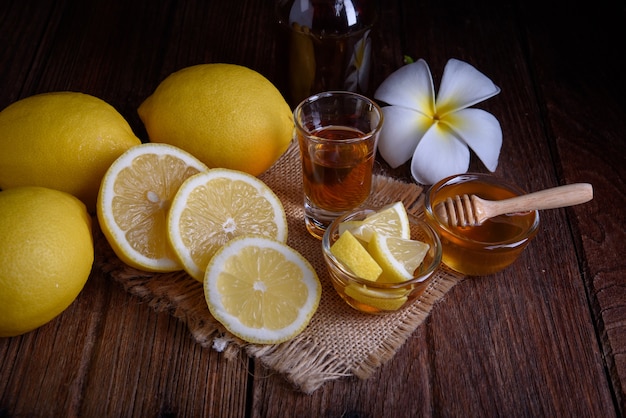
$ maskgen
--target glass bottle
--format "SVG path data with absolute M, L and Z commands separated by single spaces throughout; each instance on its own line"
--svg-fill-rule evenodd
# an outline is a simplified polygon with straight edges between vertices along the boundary
M 368 93 L 371 64 L 372 39 L 371 30 L 377 19 L 377 8 L 375 0 L 276 0 L 276 11 L 279 22 L 287 31 L 289 39 L 289 87 L 292 101 L 294 105 L 313 94 L 330 90 L 344 90 L 364 94 Z

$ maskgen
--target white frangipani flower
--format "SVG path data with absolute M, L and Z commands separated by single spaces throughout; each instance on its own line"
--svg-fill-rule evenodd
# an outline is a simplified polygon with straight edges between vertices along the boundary
M 415 63 L 407 64 L 390 75 L 375 92 L 375 98 L 390 105 L 383 107 L 385 121 L 379 138 L 378 153 L 394 168 L 411 159 L 411 173 L 416 181 L 425 185 L 430 185 L 449 175 L 464 173 L 468 170 L 470 159 L 469 146 L 491 172 L 496 170 L 502 142 L 502 131 L 498 120 L 491 114 L 483 110 L 469 107 L 499 93 L 500 89 L 488 78 L 471 65 L 455 59 L 450 59 L 445 66 L 439 91 L 436 98 L 432 75 L 426 62 L 422 58 Z

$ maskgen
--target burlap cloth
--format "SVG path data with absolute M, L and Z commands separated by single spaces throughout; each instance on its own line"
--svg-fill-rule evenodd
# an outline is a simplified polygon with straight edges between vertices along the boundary
M 117 258 L 101 234 L 96 234 L 96 265 L 125 288 L 127 292 L 138 297 L 158 311 L 166 311 L 186 324 L 194 338 L 201 345 L 224 353 L 227 358 L 237 358 L 240 350 L 245 350 L 246 354 L 259 360 L 267 367 L 280 373 L 302 392 L 311 393 L 328 381 L 348 376 L 367 378 L 382 364 L 389 360 L 418 326 L 423 322 L 436 302 L 463 277 L 443 267 L 438 270 L 422 296 L 411 305 L 397 312 L 375 315 L 361 313 L 348 306 L 334 291 L 323 261 L 320 241 L 310 236 L 303 223 L 303 197 L 298 148 L 293 144 L 274 166 L 260 177 L 280 198 L 287 214 L 289 233 L 288 244 L 302 254 L 315 268 L 322 284 L 322 295 L 319 307 L 307 328 L 295 338 L 285 343 L 274 345 L 248 344 L 229 333 L 210 314 L 205 301 L 202 285 L 183 272 L 159 274 L 140 271 L 127 266 Z M 420 212 L 422 188 L 415 184 L 405 183 L 377 174 L 369 204 L 376 206 L 402 200 L 410 212 Z

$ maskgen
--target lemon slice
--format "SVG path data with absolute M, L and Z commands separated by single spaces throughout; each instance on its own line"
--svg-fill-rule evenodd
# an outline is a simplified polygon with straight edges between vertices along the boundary
M 279 199 L 267 185 L 257 178 L 249 174 L 235 170 L 218 168 L 206 171 L 192 176 L 182 184 L 172 203 L 168 217 L 168 236 L 174 250 L 182 264 L 185 271 L 201 283 L 208 263 L 217 250 L 233 238 L 245 235 L 256 235 L 274 239 L 283 242 L 287 241 L 287 222 L 284 209 Z
M 351 283 L 345 287 L 344 291 L 346 295 L 358 302 L 377 309 L 385 311 L 394 311 L 399 309 L 407 302 L 410 289 L 399 289 L 391 291 L 388 290 L 384 292 L 369 288 L 365 286 Z
M 343 264 L 347 267 L 357 276 L 370 281 L 376 281 L 382 272 L 382 268 L 377 263 L 371 256 L 363 245 L 352 235 L 350 231 L 345 231 L 330 248 L 330 252 Z
M 375 231 L 368 245 L 368 251 L 372 257 L 383 268 L 383 274 L 379 280 L 382 282 L 400 282 L 412 279 L 414 271 L 419 267 L 429 249 L 429 245 L 420 241 L 387 236 Z
M 369 242 L 374 232 L 378 232 L 390 236 L 406 239 L 410 239 L 410 226 L 407 213 L 403 203 L 399 201 L 386 206 L 375 212 L 369 215 L 363 221 L 346 221 L 339 225 L 339 234 L 345 230 L 349 230 L 357 238 L 365 242 Z
M 218 250 L 208 265 L 204 279 L 204 291 L 207 304 L 212 315 L 232 333 L 245 341 L 262 344 L 276 344 L 291 339 L 300 333 L 307 326 L 318 307 L 321 296 L 321 285 L 315 271 L 308 261 L 297 252 L 283 243 L 263 237 L 243 236 L 232 240 Z
M 176 147 L 164 144 L 147 143 L 132 147 L 115 160 L 104 175 L 99 191 L 97 203 L 97 215 L 102 231 L 118 257 L 127 264 L 142 270 L 162 272 L 182 270 L 182 266 L 169 244 L 167 237 L 166 217 L 169 206 L 180 185 L 189 177 L 199 172 L 207 170 L 206 166 L 190 154 Z

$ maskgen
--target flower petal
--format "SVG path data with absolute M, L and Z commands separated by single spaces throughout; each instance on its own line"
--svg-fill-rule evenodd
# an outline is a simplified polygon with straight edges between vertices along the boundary
M 424 134 L 434 122 L 431 119 L 413 110 L 402 107 L 394 106 L 388 106 L 382 108 L 384 119 L 383 125 L 378 142 L 378 152 L 383 158 L 392 168 L 396 168 L 410 159 L 418 143 Z
M 379 100 L 391 105 L 401 106 L 415 110 L 433 118 L 435 109 L 435 98 L 434 87 L 431 72 L 426 62 L 422 58 L 416 62 L 402 66 L 386 78 L 376 91 L 374 97 Z
M 468 63 L 454 59 L 450 59 L 445 66 L 439 91 L 437 96 L 436 107 L 437 114 L 441 117 L 458 110 L 466 108 L 494 96 L 500 92 L 500 88 L 494 84 L 491 80 Z
M 469 150 L 466 144 L 459 140 L 452 131 L 447 128 L 444 124 L 438 123 L 428 130 L 419 143 L 414 152 L 411 164 L 411 172 L 414 179 L 419 183 L 426 185 L 431 185 L 444 178 L 451 175 L 468 172 L 470 157 Z
M 500 124 L 496 118 L 491 114 L 483 110 L 474 108 L 460 110 L 448 115 L 441 121 L 448 125 L 474 152 L 488 169 L 492 172 L 497 168 L 502 142 L 502 132 Z

